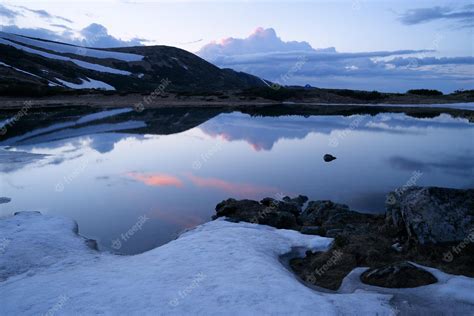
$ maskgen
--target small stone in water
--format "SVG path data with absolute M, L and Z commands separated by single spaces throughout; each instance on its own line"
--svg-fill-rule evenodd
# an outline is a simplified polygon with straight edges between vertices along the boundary
M 323 158 L 325 162 L 329 162 L 334 160 L 337 158 L 335 157 L 334 156 L 329 154 L 325 154 Z

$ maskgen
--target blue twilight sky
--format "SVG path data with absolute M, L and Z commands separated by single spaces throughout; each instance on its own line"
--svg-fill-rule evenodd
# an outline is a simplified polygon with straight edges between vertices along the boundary
M 0 8 L 0 24 L 4 31 L 45 38 L 89 46 L 107 47 L 130 45 L 165 45 L 176 46 L 197 54 L 219 66 L 248 72 L 282 84 L 310 84 L 314 86 L 403 91 L 409 88 L 429 87 L 448 91 L 474 88 L 474 1 L 369 1 L 365 0 L 329 1 L 162 1 L 105 0 L 99 1 L 36 1 L 2 1 Z

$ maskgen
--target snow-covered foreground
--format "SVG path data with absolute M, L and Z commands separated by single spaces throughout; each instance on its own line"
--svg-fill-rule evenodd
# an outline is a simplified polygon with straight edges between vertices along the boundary
M 295 247 L 321 251 L 328 248 L 333 240 L 317 236 L 302 235 L 298 232 L 245 223 L 232 223 L 221 220 L 206 223 L 182 235 L 178 239 L 158 248 L 136 256 L 118 256 L 106 253 L 100 253 L 87 247 L 83 239 L 75 234 L 76 224 L 69 219 L 31 213 L 21 213 L 15 216 L 0 220 L 0 241 L 4 241 L 0 254 L 0 314 L 5 315 L 53 315 L 89 314 L 154 315 L 168 314 L 233 315 L 266 315 L 270 314 L 289 315 L 394 315 L 394 309 L 390 306 L 391 295 L 376 293 L 377 287 L 361 288 L 355 279 L 344 286 L 344 293 L 325 293 L 315 291 L 303 285 L 279 261 L 280 256 L 289 252 Z M 445 296 L 445 300 L 455 305 L 459 300 L 464 304 L 472 304 L 474 299 L 468 290 L 474 285 L 472 279 L 448 276 L 451 281 L 425 287 L 421 294 L 432 292 Z

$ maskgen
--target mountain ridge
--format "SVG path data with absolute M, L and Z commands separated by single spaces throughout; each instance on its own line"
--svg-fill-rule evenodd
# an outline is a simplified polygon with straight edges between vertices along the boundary
M 261 79 L 255 76 L 229 69 L 222 69 L 187 51 L 174 47 L 161 45 L 108 48 L 91 48 L 8 33 L 0 32 L 0 92 L 5 92 L 24 89 L 55 90 L 64 90 L 88 88 L 94 88 L 124 92 L 153 92 L 165 78 L 170 82 L 168 89 L 176 91 L 205 90 L 222 90 L 243 89 L 255 87 L 262 87 L 266 85 Z

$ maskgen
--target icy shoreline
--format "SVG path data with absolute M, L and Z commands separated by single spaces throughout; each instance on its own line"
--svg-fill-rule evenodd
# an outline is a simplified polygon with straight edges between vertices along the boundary
M 26 212 L 0 220 L 0 240 L 5 240 L 0 256 L 0 291 L 2 315 L 73 314 L 206 314 L 277 314 L 322 315 L 395 315 L 399 309 L 395 305 L 404 303 L 396 297 L 407 292 L 414 302 L 423 302 L 423 310 L 455 312 L 472 311 L 474 304 L 474 279 L 449 275 L 433 269 L 440 283 L 408 290 L 388 290 L 361 284 L 356 275 L 365 269 L 356 269 L 347 277 L 338 293 L 319 292 L 304 286 L 280 261 L 280 257 L 298 248 L 314 251 L 326 251 L 330 246 L 333 239 L 317 236 L 303 235 L 295 231 L 278 229 L 267 226 L 247 223 L 232 223 L 222 220 L 211 221 L 185 233 L 170 243 L 142 254 L 133 256 L 119 256 L 95 251 L 88 246 L 85 239 L 77 235 L 77 225 L 70 219 Z M 417 305 L 403 310 L 417 311 Z

